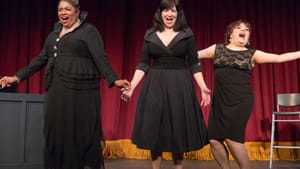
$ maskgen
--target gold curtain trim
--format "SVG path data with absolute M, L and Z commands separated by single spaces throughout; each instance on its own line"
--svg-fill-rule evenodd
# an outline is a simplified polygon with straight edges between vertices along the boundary
M 118 158 L 139 159 L 150 159 L 150 151 L 137 148 L 134 144 L 131 143 L 131 140 L 127 139 L 121 139 L 123 140 L 108 141 L 104 142 L 106 143 L 103 150 L 104 157 L 108 159 Z M 248 152 L 249 158 L 251 160 L 269 160 L 270 146 L 270 142 L 246 142 L 245 145 Z M 273 149 L 273 160 L 300 160 L 300 149 Z M 202 160 L 213 160 L 213 155 L 212 157 L 209 144 L 200 150 L 185 153 L 184 156 L 185 159 Z M 172 160 L 171 152 L 163 152 L 162 158 L 166 160 Z M 280 142 L 277 144 L 284 145 L 300 145 L 300 142 Z M 230 160 L 233 160 L 233 158 L 230 154 Z

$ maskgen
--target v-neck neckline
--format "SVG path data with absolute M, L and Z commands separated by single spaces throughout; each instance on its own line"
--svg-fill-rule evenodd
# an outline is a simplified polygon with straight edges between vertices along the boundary
M 159 36 L 157 32 L 154 32 L 159 41 L 163 47 L 168 48 L 172 45 L 174 41 L 177 37 L 180 32 L 177 32 L 176 34 L 170 41 L 167 45 L 165 44 L 164 43 L 160 37 Z

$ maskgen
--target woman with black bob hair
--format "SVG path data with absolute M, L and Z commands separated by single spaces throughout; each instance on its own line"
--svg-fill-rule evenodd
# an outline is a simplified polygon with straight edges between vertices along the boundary
M 171 8 L 174 4 L 177 11 L 177 18 L 173 27 L 173 28 L 175 32 L 182 31 L 183 29 L 188 27 L 184 13 L 182 7 L 177 0 L 170 1 L 166 0 L 165 1 L 161 1 L 160 7 L 156 10 L 153 21 L 153 28 L 157 31 L 161 32 L 165 29 L 161 14 L 161 13 L 163 10 Z
M 206 127 L 203 118 L 202 113 L 195 90 L 191 73 L 201 90 L 202 100 L 200 105 L 205 106 L 210 103 L 210 92 L 205 83 L 197 57 L 197 51 L 194 36 L 192 31 L 187 25 L 183 10 L 178 1 L 174 0 L 162 0 L 154 16 L 154 23 L 153 27 L 147 30 L 144 37 L 144 41 L 141 58 L 131 81 L 131 89 L 122 92 L 121 98 L 126 101 L 130 99 L 134 90 L 141 80 L 146 75 L 144 82 L 139 95 L 136 111 L 135 121 L 132 138 L 132 142 L 142 149 L 150 149 L 153 169 L 159 169 L 160 167 L 162 152 L 171 152 L 175 169 L 183 169 L 183 153 L 200 149 L 208 143 Z

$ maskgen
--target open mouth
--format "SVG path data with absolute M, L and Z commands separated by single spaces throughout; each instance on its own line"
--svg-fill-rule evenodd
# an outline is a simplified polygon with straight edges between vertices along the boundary
M 172 21 L 174 19 L 172 17 L 168 17 L 166 18 L 168 21 Z
M 62 23 L 66 23 L 68 21 L 69 17 L 67 16 L 61 16 L 60 18 Z
M 168 17 L 167 16 L 166 21 L 168 24 L 172 24 L 174 20 L 174 18 L 172 17 Z
M 246 35 L 243 33 L 239 33 L 239 37 L 244 38 Z

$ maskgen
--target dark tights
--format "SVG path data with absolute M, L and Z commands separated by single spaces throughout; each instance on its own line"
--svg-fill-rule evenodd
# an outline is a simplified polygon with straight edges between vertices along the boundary
M 180 164 L 181 164 L 181 162 L 183 159 L 183 153 L 172 153 L 172 155 L 173 161 L 175 165 Z M 162 156 L 162 152 L 157 152 L 151 151 L 151 157 L 152 161 L 156 160 L 157 158 Z

